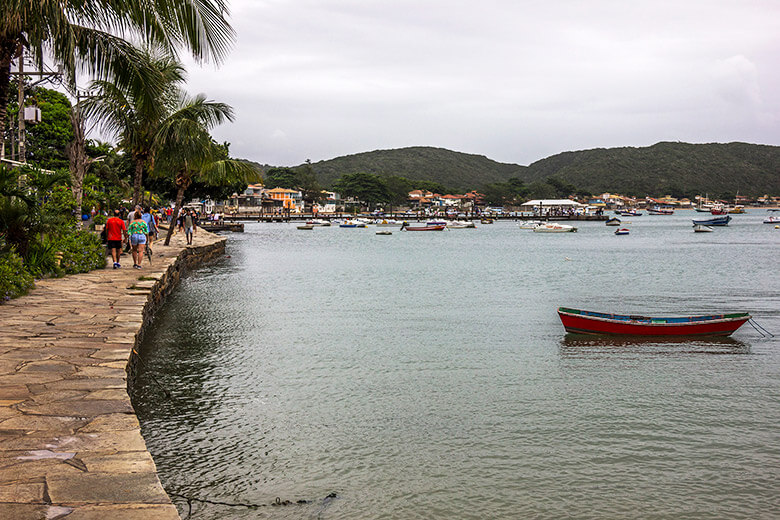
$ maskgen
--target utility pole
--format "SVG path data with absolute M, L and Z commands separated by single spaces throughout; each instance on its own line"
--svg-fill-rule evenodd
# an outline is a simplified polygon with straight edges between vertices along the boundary
M 19 162 L 26 163 L 25 129 L 24 108 L 24 52 L 22 52 L 18 61 L 18 143 L 18 150 L 19 154 L 18 158 Z
M 42 71 L 33 71 L 25 72 L 25 56 L 23 50 L 17 59 L 18 67 L 16 72 L 10 72 L 10 76 L 16 76 L 18 84 L 18 110 L 17 149 L 18 151 L 17 158 L 19 162 L 26 163 L 26 136 L 25 127 L 26 125 L 24 101 L 25 97 L 24 91 L 25 87 L 25 76 L 37 76 L 41 78 L 29 85 L 32 87 L 44 81 L 54 81 L 59 84 L 59 79 L 62 75 L 61 72 Z M 5 140 L 0 152 L 4 159 L 5 153 Z M 35 120 L 40 122 L 39 115 Z

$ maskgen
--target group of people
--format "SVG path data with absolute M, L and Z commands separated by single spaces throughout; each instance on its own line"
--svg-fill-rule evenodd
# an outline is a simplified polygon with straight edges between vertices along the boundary
M 104 230 L 107 246 L 113 261 L 113 269 L 121 268 L 120 258 L 122 253 L 123 245 L 128 242 L 133 260 L 133 268 L 142 269 L 142 262 L 145 251 L 158 236 L 157 218 L 152 212 L 150 206 L 142 207 L 138 205 L 123 219 L 123 209 L 116 209 L 112 217 L 107 219 Z M 197 217 L 193 210 L 184 208 L 179 213 L 177 220 L 177 228 L 184 232 L 188 245 L 192 245 L 197 223 Z
M 158 235 L 157 221 L 149 206 L 142 208 L 139 204 L 128 215 L 126 219 L 122 219 L 122 209 L 116 209 L 113 216 L 107 219 L 105 226 L 105 232 L 107 247 L 112 257 L 114 269 L 121 268 L 120 259 L 123 243 L 127 241 L 130 247 L 135 269 L 140 269 L 145 249 Z

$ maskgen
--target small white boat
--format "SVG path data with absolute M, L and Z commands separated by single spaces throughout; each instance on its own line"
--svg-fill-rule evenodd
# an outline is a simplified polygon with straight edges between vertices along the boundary
M 780 217 L 772 216 L 770 216 L 765 219 L 764 219 L 763 223 L 768 224 L 780 224 Z
M 298 224 L 297 229 L 302 230 L 311 230 L 316 226 L 309 224 L 305 224 L 303 225 L 299 225 Z
M 345 228 L 366 228 L 366 223 L 355 220 L 347 220 L 338 225 L 340 226 L 338 227 Z
M 471 221 L 448 221 L 446 225 L 451 229 L 459 229 L 476 228 L 475 222 Z
M 534 229 L 539 226 L 545 224 L 545 222 L 537 220 L 528 220 L 530 221 L 525 221 L 517 225 L 521 229 Z
M 614 234 L 617 235 L 627 235 L 630 233 L 628 228 L 620 228 L 616 230 L 615 230 Z
M 311 219 L 306 222 L 306 225 L 316 226 L 327 227 L 327 226 L 331 226 L 331 222 L 327 220 L 321 219 Z
M 698 224 L 694 226 L 694 232 L 712 232 L 713 230 L 710 226 Z
M 377 227 L 399 227 L 402 223 L 403 222 L 397 220 L 391 219 L 380 219 L 382 220 L 377 220 L 375 223 Z
M 379 235 L 392 235 L 392 232 L 390 231 L 378 231 L 374 234 Z
M 534 228 L 532 232 L 547 233 L 553 233 L 576 232 L 577 228 L 569 225 L 553 223 L 545 223 Z

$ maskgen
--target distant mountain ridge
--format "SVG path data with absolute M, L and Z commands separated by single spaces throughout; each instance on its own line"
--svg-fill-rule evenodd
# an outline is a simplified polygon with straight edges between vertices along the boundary
M 739 143 L 692 144 L 677 142 L 661 142 L 648 147 L 603 148 L 563 152 L 535 162 L 528 166 L 497 162 L 483 156 L 430 147 L 415 147 L 367 152 L 311 163 L 322 185 L 329 186 L 343 174 L 362 172 L 386 176 L 398 175 L 414 180 L 427 180 L 440 183 L 457 191 L 476 189 L 516 177 L 527 183 L 554 177 L 592 193 L 613 192 L 636 196 L 660 195 L 689 196 L 708 193 L 713 196 L 739 193 L 745 195 L 780 194 L 780 146 Z
M 382 176 L 400 176 L 415 180 L 433 181 L 459 190 L 507 180 L 512 177 L 520 177 L 525 167 L 514 164 L 501 163 L 480 155 L 469 154 L 433 147 L 410 147 L 401 149 L 379 150 L 360 153 L 312 163 L 312 167 L 322 184 L 329 186 L 343 174 L 362 172 L 376 174 Z
M 693 144 L 677 142 L 662 142 L 648 147 L 630 147 L 564 152 L 533 163 L 526 170 L 526 181 L 540 180 L 553 176 L 593 193 L 611 191 L 639 196 L 671 194 L 677 196 L 709 193 L 716 196 L 739 193 L 746 195 L 780 194 L 780 147 L 745 143 L 709 144 Z

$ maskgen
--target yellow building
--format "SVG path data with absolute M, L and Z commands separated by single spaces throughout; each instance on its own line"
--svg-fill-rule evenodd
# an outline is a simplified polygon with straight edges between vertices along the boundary
M 267 196 L 273 200 L 282 201 L 282 207 L 286 210 L 297 212 L 303 211 L 303 201 L 301 192 L 296 190 L 281 188 L 275 188 L 266 191 Z

